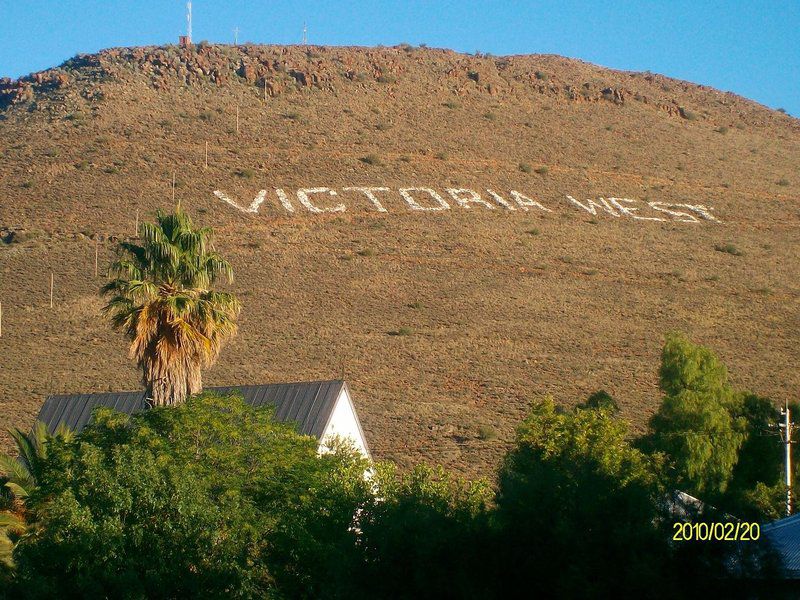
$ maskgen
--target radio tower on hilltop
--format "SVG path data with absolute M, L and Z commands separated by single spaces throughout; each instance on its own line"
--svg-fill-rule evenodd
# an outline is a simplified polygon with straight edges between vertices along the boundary
M 192 46 L 192 3 L 190 0 L 187 4 L 187 36 L 179 36 L 179 45 L 184 48 Z
M 190 0 L 187 4 L 187 41 L 190 46 L 192 43 L 192 3 Z

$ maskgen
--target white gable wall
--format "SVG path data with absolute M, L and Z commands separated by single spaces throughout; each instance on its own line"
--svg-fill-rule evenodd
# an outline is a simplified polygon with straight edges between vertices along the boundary
M 343 387 L 334 407 L 328 424 L 322 435 L 318 452 L 323 453 L 329 450 L 326 443 L 331 437 L 338 436 L 342 438 L 349 438 L 355 446 L 368 459 L 370 455 L 351 400 L 346 387 Z

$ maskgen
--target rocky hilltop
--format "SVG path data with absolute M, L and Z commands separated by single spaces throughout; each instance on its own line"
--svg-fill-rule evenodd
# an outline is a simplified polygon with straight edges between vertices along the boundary
M 798 123 L 732 94 L 650 73 L 613 72 L 578 61 L 552 56 L 517 56 L 465 55 L 446 50 L 433 50 L 405 45 L 392 48 L 349 48 L 210 45 L 202 42 L 189 48 L 171 46 L 109 49 L 93 55 L 79 55 L 58 67 L 15 80 L 0 78 L 0 109 L 45 100 L 50 108 L 59 101 L 94 100 L 102 97 L 102 84 L 111 81 L 127 82 L 143 75 L 155 90 L 165 90 L 176 85 L 189 87 L 211 85 L 222 87 L 237 83 L 254 86 L 254 93 L 265 92 L 268 97 L 275 97 L 297 86 L 334 93 L 346 90 L 349 83 L 365 87 L 374 82 L 395 84 L 404 77 L 433 68 L 438 83 L 456 95 L 483 94 L 500 97 L 534 93 L 575 102 L 641 103 L 675 117 L 764 126 L 777 122 L 796 127 Z M 76 107 L 65 103 L 64 110 Z

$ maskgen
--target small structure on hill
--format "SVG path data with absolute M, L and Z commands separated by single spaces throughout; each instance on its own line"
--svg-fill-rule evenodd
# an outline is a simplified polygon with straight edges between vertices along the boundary
M 326 451 L 328 442 L 336 436 L 350 440 L 366 458 L 372 458 L 346 382 L 339 380 L 304 382 L 206 388 L 206 391 L 224 395 L 232 393 L 240 393 L 248 404 L 254 407 L 273 406 L 275 411 L 275 420 L 296 423 L 299 433 L 313 436 L 318 440 L 320 453 Z M 61 424 L 76 432 L 80 432 L 88 423 L 95 408 L 103 406 L 130 415 L 146 410 L 148 406 L 144 391 L 60 395 L 49 396 L 42 407 L 37 418 L 53 433 Z

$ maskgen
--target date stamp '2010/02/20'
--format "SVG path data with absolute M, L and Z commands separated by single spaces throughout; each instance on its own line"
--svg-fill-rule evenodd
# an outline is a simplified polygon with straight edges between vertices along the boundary
M 673 526 L 673 541 L 758 541 L 762 535 L 759 523 L 737 522 L 699 522 L 695 523 L 683 522 L 675 522 Z

